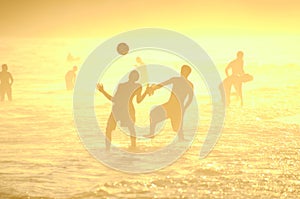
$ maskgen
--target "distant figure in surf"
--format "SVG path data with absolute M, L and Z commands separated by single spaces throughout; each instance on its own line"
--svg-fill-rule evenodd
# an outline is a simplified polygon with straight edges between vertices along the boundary
M 136 69 L 139 73 L 141 77 L 139 80 L 139 83 L 143 84 L 148 83 L 148 73 L 146 65 L 141 58 L 142 57 L 137 56 L 139 57 L 136 57 L 136 63 L 138 64 L 135 64 Z
M 5 97 L 6 94 L 8 99 L 10 101 L 12 101 L 12 91 L 11 87 L 14 81 L 12 76 L 10 72 L 8 72 L 8 66 L 5 64 L 3 64 L 2 67 L 2 71 L 0 73 L 0 100 L 3 101 L 4 101 Z
M 140 83 L 136 83 L 139 78 L 139 74 L 136 70 L 130 71 L 129 77 L 127 82 L 119 84 L 116 92 L 113 96 L 107 93 L 104 89 L 103 84 L 97 84 L 97 88 L 108 100 L 112 101 L 112 111 L 107 122 L 106 131 L 106 151 L 110 151 L 111 143 L 111 135 L 113 130 L 115 130 L 117 121 L 120 121 L 120 126 L 129 128 L 131 143 L 130 149 L 136 149 L 136 133 L 134 125 L 135 123 L 135 109 L 133 103 L 133 98 L 136 97 L 136 102 L 141 103 L 149 92 L 149 87 L 147 86 L 146 90 L 142 95 L 142 87 Z
M 78 61 L 81 59 L 79 57 L 75 57 L 70 54 L 72 53 L 69 53 L 67 57 L 67 61 L 71 62 Z
M 237 95 L 240 100 L 241 106 L 243 105 L 242 84 L 244 82 L 250 81 L 253 80 L 253 76 L 249 75 L 250 74 L 245 74 L 244 69 L 244 63 L 243 59 L 244 53 L 241 51 L 237 51 L 237 56 L 235 60 L 231 61 L 225 69 L 226 77 L 220 85 L 220 89 L 221 93 L 223 99 L 222 99 L 227 107 L 230 103 L 231 88 L 232 86 L 233 85 L 237 93 Z M 229 75 L 229 70 L 231 70 L 231 75 Z
M 66 89 L 69 90 L 73 90 L 75 84 L 76 76 L 77 66 L 73 66 L 73 69 L 67 72 L 65 76 Z
M 173 130 L 177 132 L 178 141 L 184 141 L 184 136 L 182 126 L 183 128 L 183 121 L 184 113 L 191 103 L 193 99 L 194 94 L 193 93 L 193 85 L 188 79 L 189 74 L 190 76 L 191 71 L 191 67 L 187 65 L 183 65 L 181 68 L 181 75 L 178 77 L 174 77 L 159 84 L 153 85 L 150 88 L 150 94 L 153 94 L 154 91 L 164 86 L 168 85 L 172 85 L 172 89 L 171 94 L 169 100 L 165 103 L 161 105 L 155 107 L 150 113 L 150 134 L 145 136 L 146 137 L 153 138 L 154 136 L 156 126 L 158 123 L 170 118 Z

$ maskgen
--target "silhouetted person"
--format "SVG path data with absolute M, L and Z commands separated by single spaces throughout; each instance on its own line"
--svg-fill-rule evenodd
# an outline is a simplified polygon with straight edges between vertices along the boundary
M 13 78 L 10 72 L 6 71 L 8 70 L 8 68 L 6 64 L 3 64 L 2 67 L 2 71 L 0 73 L 0 100 L 3 101 L 4 101 L 5 97 L 6 94 L 9 101 L 12 101 L 12 91 L 11 87 L 13 83 Z
M 142 84 L 148 82 L 148 73 L 146 65 L 141 58 L 142 57 L 136 57 L 136 63 L 138 63 L 134 65 L 137 67 L 136 69 L 139 73 L 141 77 L 140 76 L 139 83 L 141 83 Z
M 182 123 L 185 111 L 192 101 L 193 97 L 193 85 L 188 79 L 188 77 L 191 72 L 191 68 L 187 65 L 183 65 L 181 68 L 181 76 L 172 78 L 166 81 L 156 85 L 152 85 L 150 88 L 154 91 L 164 86 L 171 84 L 172 88 L 171 94 L 169 100 L 165 103 L 154 108 L 150 113 L 150 134 L 145 137 L 154 138 L 155 129 L 156 125 L 160 122 L 170 118 L 172 127 L 174 131 L 178 132 L 178 140 L 183 142 L 184 138 L 182 126 Z
M 225 92 L 224 94 L 225 100 L 225 104 L 228 105 L 230 104 L 230 98 L 232 84 L 234 86 L 237 93 L 237 95 L 240 99 L 241 101 L 241 105 L 243 105 L 242 88 L 242 84 L 241 77 L 245 74 L 244 71 L 243 67 L 244 63 L 243 58 L 243 52 L 238 50 L 236 59 L 234 60 L 229 63 L 225 70 L 226 76 L 227 77 L 223 82 L 223 87 Z M 229 70 L 231 70 L 231 75 L 229 75 Z
M 142 66 L 146 64 L 142 61 L 141 57 L 137 56 L 139 57 L 136 57 L 136 64 L 137 62 L 136 66 Z
M 72 70 L 68 71 L 65 76 L 66 88 L 68 90 L 72 90 L 74 88 L 76 77 L 77 66 L 74 66 Z
M 227 77 L 220 86 L 220 89 L 222 93 L 223 101 L 227 107 L 230 103 L 231 87 L 234 86 L 237 93 L 237 95 L 240 99 L 241 105 L 243 105 L 242 84 L 244 82 L 245 82 L 253 80 L 253 76 L 249 75 L 250 74 L 245 74 L 243 66 L 244 66 L 243 55 L 244 55 L 242 51 L 238 51 L 237 54 L 237 58 L 229 63 L 225 70 L 226 75 Z M 231 75 L 229 75 L 229 70 L 231 70 Z
M 112 102 L 112 111 L 108 119 L 106 129 L 106 151 L 110 151 L 111 141 L 111 135 L 112 131 L 116 129 L 116 122 L 120 121 L 120 126 L 128 128 L 130 132 L 131 142 L 131 147 L 133 150 L 136 146 L 136 134 L 134 125 L 135 123 L 135 109 L 132 101 L 135 96 L 137 103 L 141 103 L 147 94 L 147 90 L 150 88 L 148 86 L 146 90 L 142 95 L 142 88 L 141 84 L 135 82 L 139 80 L 139 73 L 135 70 L 130 72 L 128 81 L 124 83 L 119 83 L 116 93 L 112 96 L 105 91 L 102 84 L 97 84 L 98 90 L 108 99 Z
M 69 53 L 67 57 L 67 61 L 71 62 L 78 61 L 81 59 L 79 57 L 75 57 L 70 54 L 72 53 Z

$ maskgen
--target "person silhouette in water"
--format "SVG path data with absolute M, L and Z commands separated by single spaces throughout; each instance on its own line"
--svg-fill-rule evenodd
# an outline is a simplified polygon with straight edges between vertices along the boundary
M 65 76 L 66 89 L 68 90 L 72 90 L 74 88 L 76 77 L 77 66 L 73 66 L 73 69 L 68 71 Z
M 178 77 L 174 77 L 159 84 L 153 85 L 150 88 L 150 94 L 153 94 L 154 91 L 164 86 L 168 85 L 172 85 L 172 89 L 171 94 L 169 100 L 165 103 L 161 105 L 155 107 L 150 113 L 150 134 L 145 136 L 153 139 L 154 135 L 156 126 L 158 123 L 170 118 L 173 130 L 177 132 L 179 142 L 180 141 L 184 141 L 184 136 L 182 127 L 184 114 L 186 110 L 191 103 L 193 99 L 194 94 L 193 93 L 193 85 L 188 79 L 189 74 L 190 76 L 191 71 L 191 67 L 187 65 L 183 65 L 181 68 L 181 75 Z
M 240 99 L 241 103 L 242 106 L 243 104 L 242 87 L 242 83 L 246 81 L 251 81 L 246 79 L 247 77 L 251 75 L 245 75 L 244 68 L 243 69 L 244 65 L 243 57 L 244 53 L 242 51 L 238 51 L 236 59 L 230 62 L 225 69 L 226 77 L 220 87 L 222 93 L 223 101 L 227 107 L 230 103 L 230 99 L 231 89 L 232 85 L 233 85 L 237 93 L 237 95 Z M 229 70 L 231 70 L 231 74 L 229 74 Z
M 12 91 L 11 87 L 14 81 L 12 76 L 10 72 L 8 72 L 8 68 L 6 64 L 3 64 L 2 67 L 2 71 L 0 73 L 0 100 L 3 101 L 4 101 L 5 97 L 6 94 L 8 99 L 10 101 L 12 101 Z
M 136 134 L 134 124 L 135 126 L 135 109 L 133 103 L 133 98 L 136 97 L 137 104 L 143 101 L 145 97 L 149 92 L 149 88 L 148 86 L 142 95 L 142 87 L 140 83 L 136 83 L 139 78 L 139 74 L 136 70 L 130 71 L 129 77 L 127 82 L 119 84 L 115 94 L 113 96 L 106 92 L 102 84 L 97 84 L 97 88 L 108 100 L 112 101 L 112 111 L 108 119 L 106 129 L 106 151 L 109 151 L 111 146 L 111 135 L 113 130 L 115 130 L 117 121 L 120 121 L 120 125 L 123 127 L 127 127 L 130 133 L 131 144 L 130 148 L 135 150 L 136 146 Z

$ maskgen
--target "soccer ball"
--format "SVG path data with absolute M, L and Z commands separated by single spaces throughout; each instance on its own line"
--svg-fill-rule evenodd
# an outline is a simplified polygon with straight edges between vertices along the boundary
M 123 55 L 127 54 L 129 50 L 129 46 L 125 43 L 119 43 L 117 47 L 117 52 L 121 55 Z

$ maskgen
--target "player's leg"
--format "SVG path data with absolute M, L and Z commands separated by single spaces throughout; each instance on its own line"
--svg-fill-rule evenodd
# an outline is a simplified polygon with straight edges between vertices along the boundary
M 71 79 L 70 78 L 66 78 L 65 82 L 66 80 L 66 89 L 68 90 L 72 90 L 73 88 L 73 83 Z
M 241 107 L 243 105 L 243 101 L 242 90 L 242 82 L 238 79 L 237 79 L 234 84 L 235 89 L 237 93 L 237 95 L 239 98 L 241 102 Z
M 129 125 L 128 128 L 130 132 L 130 136 L 131 144 L 130 148 L 135 149 L 136 147 L 136 134 L 135 129 L 133 124 L 131 125 Z
M 230 103 L 231 89 L 233 82 L 232 83 L 233 79 L 232 77 L 227 77 L 223 82 L 224 93 L 225 97 L 225 104 L 227 107 Z
M 113 113 L 111 113 L 108 120 L 106 128 L 106 141 L 105 139 L 106 147 L 106 151 L 109 151 L 111 146 L 111 142 L 112 138 L 111 139 L 112 133 L 112 132 L 116 127 L 116 123 L 115 119 L 113 115 Z
M 172 116 L 170 116 L 172 128 L 173 128 L 173 131 L 177 132 L 178 140 L 179 141 L 184 141 L 183 126 L 183 115 L 181 111 L 177 111 L 177 113 L 176 114 L 172 114 Z
M 243 106 L 243 95 L 242 86 L 242 82 L 240 82 L 240 89 L 239 87 L 240 91 L 240 94 L 241 106 Z
M 7 88 L 6 94 L 7 93 L 8 100 L 11 101 L 12 101 L 12 90 L 10 86 Z
M 1 85 L 0 90 L 0 101 L 4 101 L 5 91 L 4 93 L 4 89 Z
M 131 146 L 130 147 L 131 149 L 135 149 L 136 147 L 136 138 L 135 123 L 136 119 L 135 116 L 135 110 L 133 106 L 129 108 L 130 121 L 128 121 L 128 129 L 130 133 Z
M 184 137 L 182 126 L 182 121 L 180 124 L 180 128 L 179 126 L 177 133 L 178 139 L 178 141 L 184 141 L 185 140 Z
M 224 85 L 223 82 L 219 84 L 219 89 L 221 97 L 221 100 L 224 105 L 226 105 L 226 101 L 224 89 Z
M 167 117 L 166 111 L 165 110 L 163 106 L 164 105 L 160 105 L 151 110 L 150 115 L 150 134 L 146 137 L 153 137 L 155 133 L 155 129 L 157 124 L 162 121 L 164 121 Z

